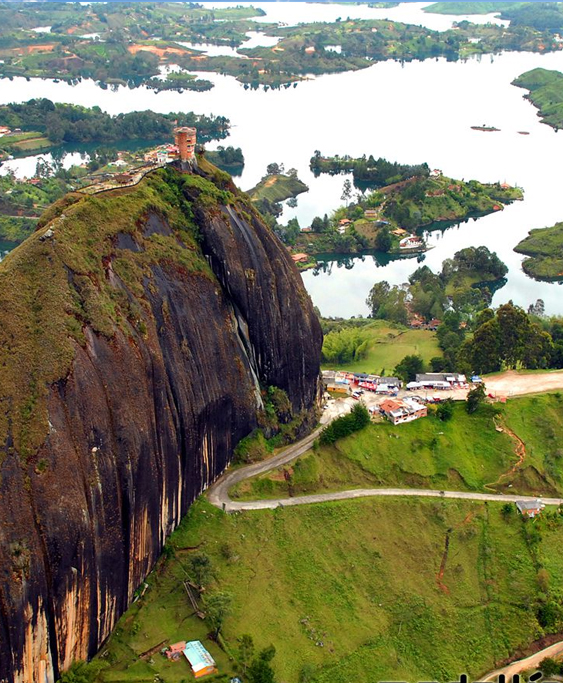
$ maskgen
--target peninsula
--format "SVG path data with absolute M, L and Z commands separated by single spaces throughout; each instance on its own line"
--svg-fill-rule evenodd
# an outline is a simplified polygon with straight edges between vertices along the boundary
M 537 68 L 522 74 L 511 83 L 516 86 L 530 91 L 525 97 L 539 110 L 537 115 L 541 117 L 542 122 L 558 130 L 563 127 L 563 72 L 541 68 Z
M 563 223 L 558 223 L 553 226 L 532 230 L 527 237 L 518 244 L 514 249 L 517 253 L 525 254 L 529 257 L 523 261 L 522 268 L 525 273 L 537 280 L 552 281 L 563 281 Z

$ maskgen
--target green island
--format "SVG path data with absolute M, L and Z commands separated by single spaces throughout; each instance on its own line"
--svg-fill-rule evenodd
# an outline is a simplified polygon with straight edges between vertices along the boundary
M 538 114 L 543 122 L 557 130 L 563 127 L 563 74 L 558 71 L 536 68 L 521 75 L 512 82 L 513 85 L 529 90 L 529 92 L 525 97 L 539 110 Z
M 179 44 L 175 41 L 194 43 L 209 42 L 221 45 L 237 45 L 246 40 L 246 32 L 257 26 L 250 18 L 264 15 L 263 10 L 247 7 L 208 9 L 196 4 L 161 3 L 156 7 L 150 3 L 114 4 L 88 6 L 53 4 L 48 7 L 12 6 L 7 3 L 0 6 L 0 72 L 1 76 L 49 77 L 73 82 L 81 78 L 92 78 L 102 85 L 126 84 L 132 87 L 146 84 L 155 89 L 202 90 L 212 87 L 211 83 L 188 74 L 169 74 L 165 80 L 156 79 L 162 66 L 175 63 L 179 55 L 192 55 L 200 59 L 202 53 Z M 46 25 L 51 27 L 46 33 L 37 33 L 33 28 Z
M 478 15 L 494 13 L 501 14 L 506 10 L 531 3 L 513 2 L 462 2 L 437 2 L 424 7 L 423 11 L 429 13 L 449 15 L 469 15 L 473 14 Z
M 496 13 L 501 19 L 510 21 L 510 27 L 517 35 L 519 27 L 528 27 L 540 31 L 550 33 L 559 33 L 563 28 L 563 10 L 559 3 L 541 2 L 437 2 L 422 9 L 426 12 L 441 14 L 454 14 L 463 15 Z
M 104 5 L 52 5 L 53 9 L 27 6 L 20 10 L 6 3 L 0 7 L 0 77 L 43 77 L 76 82 L 83 78 L 92 78 L 103 87 L 120 84 L 136 87 L 144 84 L 154 89 L 209 89 L 213 84 L 185 72 L 214 72 L 232 75 L 248 87 L 288 87 L 311 74 L 333 73 L 368 68 L 376 61 L 426 59 L 441 56 L 454 60 L 477 54 L 494 54 L 506 49 L 543 52 L 561 49 L 554 34 L 555 26 L 562 15 L 560 11 L 547 13 L 535 8 L 514 7 L 503 12 L 511 21 L 511 26 L 477 25 L 463 20 L 450 30 L 441 32 L 389 20 L 343 20 L 286 26 L 257 23 L 252 18 L 263 14 L 262 10 L 249 7 L 218 9 L 162 3 L 156 9 L 152 4 L 139 2 L 126 5 L 111 3 Z M 244 48 L 250 30 L 259 30 L 281 39 L 274 47 Z M 190 46 L 203 42 L 235 48 L 245 57 L 208 55 Z M 163 67 L 178 65 L 183 71 L 160 78 Z M 49 25 L 51 29 L 43 34 L 32 29 Z
M 300 194 L 308 191 L 308 186 L 298 179 L 296 169 L 289 169 L 286 174 L 283 164 L 272 163 L 268 165 L 265 176 L 261 179 L 257 185 L 247 191 L 248 195 L 255 206 L 260 212 L 273 217 L 278 216 L 282 211 L 282 207 L 281 202 L 290 199 L 294 199 Z
M 557 549 L 563 541 L 563 517 L 554 508 L 533 522 L 520 518 L 513 504 L 392 498 L 336 502 L 225 515 L 201 498 L 166 544 L 166 552 L 139 591 L 139 599 L 125 614 L 93 663 L 76 667 L 88 680 L 111 683 L 159 679 L 172 683 L 186 681 L 186 667 L 150 650 L 157 644 L 199 638 L 215 658 L 221 673 L 211 680 L 227 683 L 235 673 L 251 683 L 273 679 L 293 683 L 371 683 L 375 680 L 454 680 L 461 670 L 474 679 L 526 650 L 537 639 L 562 630 L 563 608 L 558 586 L 563 578 L 563 559 Z M 559 394 L 512 400 L 498 412 L 485 404 L 470 416 L 458 405 L 447 423 L 434 416 L 399 428 L 374 424 L 328 448 L 317 448 L 294 463 L 288 476 L 294 491 L 352 487 L 363 481 L 394 481 L 440 485 L 447 482 L 479 488 L 513 468 L 515 443 L 510 433 L 495 430 L 495 418 L 526 439 L 526 458 L 521 475 L 510 475 L 508 480 L 529 491 L 546 484 L 561 491 L 558 443 L 563 435 Z M 206 588 L 199 605 L 210 608 L 205 620 L 198 619 L 183 587 L 186 580 Z M 288 484 L 282 473 L 251 484 L 263 497 L 267 489 L 287 494 Z M 271 678 L 255 675 L 257 654 L 274 645 Z M 219 647 L 207 634 L 220 625 Z
M 149 110 L 115 115 L 109 115 L 96 106 L 91 108 L 63 103 L 54 103 L 49 99 L 41 98 L 22 103 L 13 103 L 0 106 L 0 126 L 9 129 L 8 133 L 0 138 L 0 157 L 10 155 L 27 155 L 66 143 L 99 143 L 103 146 L 133 140 L 167 141 L 172 137 L 174 125 L 197 127 L 199 142 L 223 139 L 229 135 L 230 121 L 225 116 L 201 115 L 193 112 L 161 114 Z
M 536 279 L 546 281 L 563 281 L 563 223 L 558 223 L 553 226 L 530 231 L 529 235 L 520 242 L 513 250 L 519 253 L 524 254 L 530 257 L 523 261 L 522 268 L 526 274 Z
M 393 163 L 381 158 L 377 160 L 372 156 L 355 159 L 348 157 L 324 157 L 317 151 L 310 161 L 315 174 L 324 173 L 337 174 L 352 171 L 356 182 L 363 190 L 368 186 L 378 188 L 366 194 L 358 194 L 352 201 L 352 185 L 349 179 L 344 181 L 342 200 L 346 202 L 329 217 L 316 217 L 309 228 L 295 234 L 293 229 L 281 234 L 282 239 L 297 251 L 312 257 L 316 254 L 329 253 L 359 253 L 366 250 L 375 250 L 383 253 L 406 254 L 426 250 L 426 245 L 422 239 L 411 234 L 422 228 L 437 229 L 456 222 L 502 210 L 504 205 L 523 198 L 522 189 L 502 183 L 481 183 L 475 180 L 463 181 L 450 178 L 437 169 L 430 171 L 428 164 L 408 165 Z M 304 267 L 315 266 L 313 258 Z

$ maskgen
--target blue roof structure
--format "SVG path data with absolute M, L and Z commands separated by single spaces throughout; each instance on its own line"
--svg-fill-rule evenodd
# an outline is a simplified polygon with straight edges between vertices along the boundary
M 187 642 L 183 652 L 190 664 L 194 673 L 196 673 L 208 667 L 215 667 L 215 662 L 209 652 L 205 648 L 200 641 L 191 641 Z

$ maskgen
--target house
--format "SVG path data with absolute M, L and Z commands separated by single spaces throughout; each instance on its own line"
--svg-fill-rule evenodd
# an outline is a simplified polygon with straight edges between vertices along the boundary
M 545 506 L 540 499 L 533 499 L 531 500 L 525 500 L 517 501 L 516 504 L 517 508 L 522 515 L 526 517 L 533 518 L 539 515 Z
M 465 386 L 467 382 L 465 375 L 456 373 L 418 373 L 415 377 L 416 383 L 423 387 L 439 389 L 450 389 L 455 386 Z
M 181 641 L 171 645 L 166 651 L 166 656 L 169 660 L 174 661 L 178 661 L 183 653 L 186 646 L 186 641 Z
M 9 135 L 11 132 L 10 128 L 4 126 L 0 126 L 0 137 L 4 136 L 5 135 Z
M 200 641 L 191 641 L 186 643 L 183 653 L 190 665 L 193 673 L 196 679 L 211 674 L 216 674 L 218 671 L 216 664 L 209 652 L 205 648 Z
M 397 389 L 397 390 L 401 388 L 402 384 L 401 380 L 395 377 L 380 377 L 376 379 L 377 386 L 385 385 L 392 388 Z
M 376 218 L 379 212 L 375 209 L 366 209 L 364 212 L 364 217 L 367 219 Z
M 399 244 L 399 248 L 404 250 L 405 249 L 418 249 L 424 247 L 424 242 L 422 238 L 417 236 L 412 235 L 408 235 L 408 236 L 400 240 Z
M 427 416 L 427 407 L 414 399 L 407 398 L 403 400 L 394 400 L 390 399 L 383 401 L 380 405 L 380 412 L 395 425 L 412 421 Z
M 305 49 L 305 53 L 308 54 L 312 54 L 316 51 L 314 46 L 310 46 L 306 48 Z
M 435 178 L 442 176 L 442 170 L 438 169 L 434 169 L 429 173 L 430 177 Z

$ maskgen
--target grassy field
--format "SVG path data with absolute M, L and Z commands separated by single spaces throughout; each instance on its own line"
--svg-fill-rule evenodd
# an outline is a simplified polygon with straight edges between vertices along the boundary
M 209 589 L 229 592 L 233 599 L 231 612 L 222 629 L 229 648 L 236 654 L 238 637 L 248 632 L 259 649 L 273 643 L 277 653 L 273 662 L 279 683 L 372 683 L 383 680 L 455 680 L 462 671 L 475 676 L 492 669 L 542 633 L 536 617 L 538 594 L 538 569 L 543 565 L 554 583 L 563 577 L 563 555 L 555 550 L 563 543 L 563 521 L 536 522 L 545 527 L 532 549 L 523 521 L 514 512 L 506 518 L 498 505 L 455 501 L 432 501 L 391 499 L 335 503 L 227 516 L 202 500 L 196 503 L 172 539 L 177 556 L 162 562 L 148 580 L 149 588 L 144 597 L 125 614 L 100 654 L 107 667 L 98 678 L 104 682 L 161 681 L 180 683 L 192 680 L 186 662 L 168 663 L 159 653 L 144 663 L 137 655 L 164 640 L 201 638 L 218 661 L 221 674 L 230 674 L 235 667 L 205 635 L 204 623 L 192 615 L 181 582 L 193 546 L 210 557 L 216 577 Z M 449 548 L 442 575 L 438 577 L 448 534 Z
M 296 177 L 287 175 L 280 174 L 267 176 L 260 181 L 255 187 L 246 192 L 254 202 L 260 201 L 265 199 L 272 203 L 281 202 L 291 197 L 295 197 L 299 194 L 308 191 L 308 186 Z
M 412 330 L 408 328 L 397 326 L 385 321 L 375 321 L 361 328 L 369 339 L 367 354 L 364 359 L 357 361 L 352 361 L 337 367 L 334 363 L 323 363 L 323 369 L 339 369 L 354 372 L 365 372 L 383 375 L 392 371 L 395 366 L 407 355 L 416 354 L 421 356 L 427 364 L 432 357 L 443 355 L 438 345 L 435 333 L 427 330 Z
M 453 418 L 445 423 L 433 416 L 396 427 L 387 421 L 375 424 L 333 445 L 314 449 L 293 464 L 290 481 L 285 478 L 283 468 L 239 484 L 231 495 L 244 499 L 270 498 L 354 488 L 386 486 L 420 487 L 439 489 L 519 492 L 525 494 L 561 494 L 563 490 L 562 466 L 563 462 L 563 399 L 559 394 L 511 399 L 502 409 L 495 421 L 492 406 L 485 406 L 472 416 L 467 414 L 463 403 L 456 404 Z M 515 438 L 507 432 L 508 428 L 525 442 L 526 454 L 524 462 L 514 473 L 509 473 L 517 460 Z M 504 431 L 497 431 L 496 425 L 501 425 Z

